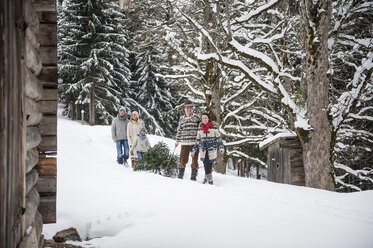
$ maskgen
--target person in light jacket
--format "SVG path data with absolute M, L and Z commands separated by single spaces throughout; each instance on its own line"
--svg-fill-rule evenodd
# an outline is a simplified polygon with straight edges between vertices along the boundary
M 197 136 L 196 141 L 193 147 L 192 154 L 192 158 L 196 153 L 199 149 L 200 160 L 204 163 L 205 174 L 205 178 L 203 183 L 213 184 L 212 169 L 212 165 L 216 162 L 218 149 L 221 154 L 224 154 L 224 146 L 219 132 L 217 123 L 210 121 L 210 117 L 208 113 L 202 113 L 201 118 L 202 122 L 197 132 Z
M 140 129 L 145 126 L 144 125 L 143 121 L 139 119 L 139 114 L 137 111 L 133 111 L 130 118 L 129 122 L 127 126 L 127 132 L 128 144 L 131 151 L 136 138 L 140 132 Z M 133 168 L 135 163 L 138 158 L 136 150 L 134 150 L 130 153 L 132 168 Z
M 139 159 L 141 159 L 146 151 L 151 148 L 151 147 L 150 143 L 146 134 L 146 129 L 141 127 L 140 132 L 136 138 L 131 149 L 132 152 L 136 150 L 138 158 Z
M 117 156 L 117 160 L 118 164 L 123 164 L 127 167 L 127 160 L 129 157 L 129 152 L 127 134 L 127 130 L 128 118 L 125 112 L 125 108 L 121 107 L 117 116 L 112 122 L 111 131 L 113 141 L 116 143 Z

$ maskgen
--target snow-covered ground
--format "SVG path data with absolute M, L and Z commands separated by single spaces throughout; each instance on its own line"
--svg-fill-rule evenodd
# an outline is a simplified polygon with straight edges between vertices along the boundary
M 373 247 L 373 191 L 345 194 L 274 183 L 265 181 L 218 174 L 214 173 L 215 185 L 202 185 L 203 169 L 201 167 L 197 182 L 190 181 L 190 165 L 183 180 L 168 178 L 146 172 L 135 172 L 116 163 L 115 145 L 111 139 L 110 126 L 88 126 L 60 117 L 58 121 L 58 146 L 57 223 L 44 225 L 43 234 L 49 239 L 58 231 L 72 226 L 76 227 L 83 239 L 91 239 L 78 244 L 85 247 L 134 248 L 138 247 L 151 248 L 221 248 L 259 247 L 316 248 L 368 248 Z M 173 149 L 174 141 L 150 135 L 151 145 L 163 140 Z

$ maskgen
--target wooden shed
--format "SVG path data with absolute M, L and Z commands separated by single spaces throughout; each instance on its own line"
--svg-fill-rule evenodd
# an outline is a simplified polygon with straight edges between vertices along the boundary
M 57 135 L 57 23 L 55 0 L 5 0 L 0 2 L 0 52 L 1 56 L 0 67 L 0 190 L 0 247 L 8 248 L 19 247 L 42 247 L 43 239 L 41 235 L 43 223 L 52 223 L 56 221 Z
M 262 151 L 266 149 L 267 155 L 267 171 L 268 181 L 283 183 L 301 186 L 305 186 L 305 175 L 303 161 L 303 153 L 301 143 L 295 134 L 289 133 L 280 133 L 262 142 L 261 142 L 259 146 Z

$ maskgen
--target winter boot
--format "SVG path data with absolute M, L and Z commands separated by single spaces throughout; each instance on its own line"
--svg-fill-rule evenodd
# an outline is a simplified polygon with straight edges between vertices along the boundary
M 198 175 L 198 169 L 192 169 L 191 177 L 190 180 L 195 181 L 196 181 L 197 173 Z
M 183 179 L 184 174 L 185 170 L 185 168 L 179 168 L 179 172 L 178 177 L 179 179 Z
M 206 176 L 203 181 L 203 184 L 206 184 L 208 182 Z
M 137 159 L 136 158 L 132 158 L 131 161 L 132 168 L 134 168 L 137 162 Z
M 209 184 L 213 184 L 213 180 L 212 173 L 208 174 L 206 174 L 206 178 Z

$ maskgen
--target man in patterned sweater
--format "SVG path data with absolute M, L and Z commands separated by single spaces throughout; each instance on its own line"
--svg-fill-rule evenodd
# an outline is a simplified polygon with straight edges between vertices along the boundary
M 196 140 L 197 132 L 200 121 L 200 117 L 193 113 L 193 105 L 191 101 L 186 101 L 184 105 L 184 109 L 185 115 L 181 116 L 179 122 L 176 139 L 175 147 L 181 144 L 180 158 L 179 165 L 179 173 L 178 178 L 182 179 L 184 175 L 186 165 L 189 159 L 189 154 L 192 150 Z M 195 181 L 197 176 L 198 170 L 198 150 L 192 160 L 191 168 L 192 166 L 191 180 Z

